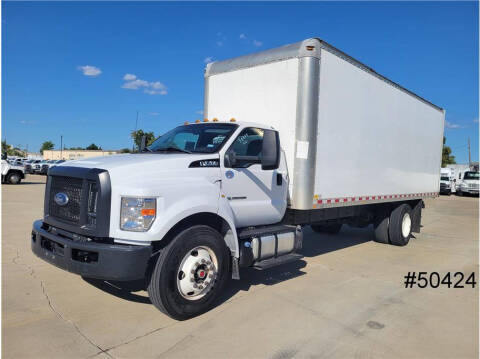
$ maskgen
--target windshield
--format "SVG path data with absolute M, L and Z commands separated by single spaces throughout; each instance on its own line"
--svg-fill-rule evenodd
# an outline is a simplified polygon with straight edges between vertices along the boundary
M 208 123 L 210 124 L 190 125 L 180 126 L 168 132 L 160 137 L 146 148 L 153 152 L 178 150 L 182 152 L 195 153 L 213 153 L 219 150 L 234 131 L 238 125 L 233 124 L 217 123 Z
M 464 179 L 467 180 L 479 180 L 480 178 L 479 172 L 465 172 Z
M 441 180 L 442 181 L 449 181 L 449 178 L 447 177 L 443 177 L 442 175 Z

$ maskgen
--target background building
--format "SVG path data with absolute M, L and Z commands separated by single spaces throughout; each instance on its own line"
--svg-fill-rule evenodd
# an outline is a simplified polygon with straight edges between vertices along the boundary
M 58 150 L 44 150 L 43 154 L 43 158 L 47 160 L 58 160 L 60 159 L 71 160 L 87 158 L 102 156 L 114 155 L 119 153 L 119 151 L 111 150 L 62 150 L 64 151 Z

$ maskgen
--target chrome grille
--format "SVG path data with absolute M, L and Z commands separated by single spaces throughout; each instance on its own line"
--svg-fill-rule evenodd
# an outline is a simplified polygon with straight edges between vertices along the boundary
M 54 217 L 73 223 L 78 224 L 80 221 L 81 208 L 83 195 L 83 180 L 78 178 L 54 176 L 48 178 L 51 182 L 51 185 L 49 203 L 49 214 Z M 68 201 L 66 205 L 62 206 L 58 205 L 55 201 L 55 195 L 58 193 L 63 193 L 67 195 Z

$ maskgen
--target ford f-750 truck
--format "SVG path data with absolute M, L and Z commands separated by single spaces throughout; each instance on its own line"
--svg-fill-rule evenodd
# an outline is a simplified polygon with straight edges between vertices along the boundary
M 343 224 L 360 227 L 373 224 L 377 242 L 401 246 L 408 244 L 412 232 L 419 232 L 424 198 L 438 196 L 444 119 L 444 111 L 318 38 L 245 56 L 208 64 L 205 71 L 205 119 L 174 128 L 138 153 L 73 161 L 49 169 L 45 194 L 44 217 L 33 224 L 31 246 L 36 255 L 58 267 L 83 276 L 108 280 L 131 280 L 144 278 L 151 302 L 161 311 L 177 319 L 186 319 L 208 310 L 230 278 L 239 279 L 241 266 L 262 269 L 301 259 L 302 227 L 309 226 L 316 232 L 337 233 Z

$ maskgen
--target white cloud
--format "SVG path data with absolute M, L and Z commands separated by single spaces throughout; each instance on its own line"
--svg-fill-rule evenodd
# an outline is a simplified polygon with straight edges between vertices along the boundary
M 131 81 L 136 79 L 137 78 L 136 75 L 132 74 L 125 74 L 123 78 L 123 80 L 127 81 Z
M 239 36 L 239 39 L 247 39 L 247 36 L 243 33 L 242 32 Z
M 204 63 L 209 63 L 213 61 L 213 57 L 209 56 L 210 57 L 206 57 L 204 60 Z
M 82 71 L 85 76 L 95 77 L 100 75 L 103 72 L 98 68 L 94 66 L 86 65 L 84 66 L 78 66 L 77 69 Z
M 256 40 L 254 40 L 253 43 L 253 45 L 257 47 L 261 47 L 263 44 L 263 42 Z
M 457 129 L 463 127 L 458 124 L 453 123 L 446 121 L 445 122 L 445 127 L 449 129 Z
M 227 39 L 227 37 L 221 32 L 217 32 L 216 37 L 217 35 L 216 44 L 218 47 L 222 47 L 226 41 Z
M 26 125 L 34 124 L 37 122 L 33 120 L 21 120 L 20 123 Z
M 157 95 L 155 94 L 164 95 L 168 94 L 167 88 L 164 84 L 158 81 L 152 82 L 140 79 L 136 75 L 132 74 L 125 74 L 122 80 L 126 81 L 122 86 L 122 88 L 130 90 L 136 90 L 143 89 L 143 92 L 152 95 Z

